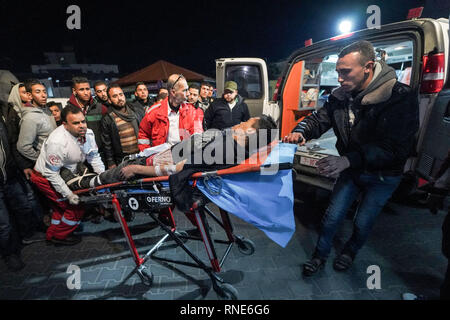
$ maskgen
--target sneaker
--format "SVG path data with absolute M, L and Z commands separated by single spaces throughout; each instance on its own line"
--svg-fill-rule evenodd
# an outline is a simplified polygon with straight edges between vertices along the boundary
M 37 242 L 41 242 L 46 240 L 46 234 L 42 232 L 38 231 L 31 236 L 22 239 L 22 244 L 25 245 L 29 245 Z
M 20 256 L 16 254 L 13 254 L 5 257 L 5 262 L 9 270 L 15 272 L 20 270 L 24 268 L 25 267 L 25 263 L 21 260 Z
M 347 270 L 351 267 L 353 263 L 353 259 L 350 254 L 345 253 L 341 253 L 334 261 L 333 266 L 334 270 L 342 272 Z

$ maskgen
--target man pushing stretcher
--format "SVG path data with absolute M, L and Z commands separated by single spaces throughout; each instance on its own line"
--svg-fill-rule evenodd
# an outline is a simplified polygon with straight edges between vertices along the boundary
M 47 233 L 47 239 L 55 243 L 72 245 L 78 243 L 80 239 L 72 235 L 83 217 L 84 211 L 79 205 L 79 197 L 72 191 L 90 188 L 139 177 L 158 176 L 167 176 L 188 168 L 193 170 L 216 169 L 234 166 L 247 158 L 261 147 L 266 145 L 275 139 L 277 132 L 275 122 L 268 116 L 254 118 L 226 130 L 209 130 L 201 134 L 197 134 L 177 144 L 151 156 L 125 160 L 122 164 L 110 170 L 104 171 L 104 166 L 98 154 L 98 150 L 93 133 L 86 126 L 86 122 L 83 115 L 78 108 L 66 107 L 62 113 L 63 125 L 50 135 L 43 147 L 35 168 L 32 180 L 41 191 L 50 199 L 54 213 L 52 219 L 52 224 Z M 88 172 L 87 167 L 83 165 L 86 160 L 95 173 Z M 64 197 L 69 203 L 57 200 Z

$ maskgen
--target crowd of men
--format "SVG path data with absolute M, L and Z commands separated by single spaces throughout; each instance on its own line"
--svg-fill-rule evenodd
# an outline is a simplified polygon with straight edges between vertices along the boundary
M 233 81 L 225 82 L 223 97 L 213 99 L 211 86 L 207 83 L 188 85 L 186 78 L 179 74 L 172 74 L 154 102 L 150 97 L 145 83 L 136 83 L 134 102 L 128 102 L 120 85 L 98 81 L 92 86 L 96 97 L 92 97 L 89 79 L 78 77 L 73 79 L 72 94 L 65 108 L 53 103 L 47 104 L 46 88 L 38 80 L 30 80 L 13 86 L 6 106 L 2 104 L 0 167 L 0 252 L 10 270 L 20 270 L 24 265 L 20 257 L 21 246 L 44 240 L 57 245 L 74 245 L 82 240 L 76 233 L 87 214 L 74 189 L 93 187 L 122 178 L 131 178 L 137 175 L 170 175 L 183 169 L 185 162 L 177 162 L 165 151 L 137 162 L 127 162 L 130 156 L 157 146 L 174 146 L 185 142 L 190 143 L 197 134 L 201 135 L 200 142 L 212 143 L 217 138 L 204 134 L 205 130 L 219 130 L 221 138 L 230 134 L 234 140 L 233 148 L 242 148 L 248 151 L 248 137 L 261 129 L 276 129 L 276 123 L 267 115 L 251 119 L 248 107 L 238 91 L 238 84 Z M 337 180 L 323 219 L 315 251 L 303 267 L 304 276 L 314 276 L 325 266 L 330 254 L 334 237 L 340 224 L 355 201 L 359 201 L 352 235 L 334 259 L 333 268 L 337 271 L 345 271 L 351 267 L 358 253 L 367 240 L 377 217 L 401 181 L 404 165 L 414 149 L 415 137 L 419 127 L 419 112 L 417 96 L 410 87 L 397 81 L 395 70 L 382 61 L 376 59 L 373 46 L 368 41 L 359 41 L 346 47 L 340 52 L 336 66 L 340 87 L 333 91 L 324 106 L 305 118 L 282 141 L 286 143 L 304 144 L 309 140 L 318 138 L 332 127 L 336 135 L 339 156 L 328 156 L 317 163 L 319 173 Z M 447 195 L 450 187 L 448 175 L 450 153 L 440 174 L 445 180 L 441 187 L 437 182 L 434 187 Z M 450 267 L 441 292 L 447 299 L 450 294 Z M 449 256 L 449 237 L 445 236 L 443 245 L 445 256 Z M 51 209 L 51 221 L 46 225 L 43 216 Z M 162 211 L 160 217 L 162 221 L 169 219 Z M 444 227 L 448 235 L 448 217 Z M 98 217 L 102 212 L 93 212 Z
M 12 87 L 7 104 L 2 102 L 2 116 L 0 121 L 1 151 L 0 163 L 2 183 L 0 187 L 0 253 L 10 270 L 21 270 L 25 265 L 21 258 L 20 251 L 23 246 L 45 240 L 56 245 L 73 245 L 81 242 L 81 237 L 75 233 L 80 227 L 82 220 L 88 219 L 99 224 L 108 213 L 97 208 L 87 211 L 79 203 L 79 198 L 69 186 L 80 182 L 75 177 L 85 177 L 90 174 L 97 175 L 120 165 L 127 156 L 134 155 L 147 148 L 165 144 L 172 146 L 194 135 L 209 129 L 225 129 L 222 118 L 233 119 L 225 124 L 228 128 L 250 120 L 248 108 L 239 96 L 236 82 L 226 82 L 224 97 L 216 99 L 212 98 L 214 89 L 210 83 L 192 83 L 189 87 L 184 75 L 173 74 L 160 89 L 155 99 L 151 98 L 146 84 L 141 82 L 135 84 L 134 100 L 128 102 L 122 88 L 116 84 L 108 84 L 103 81 L 94 82 L 92 88 L 89 79 L 75 76 L 72 81 L 72 95 L 65 106 L 48 100 L 45 86 L 39 80 L 31 79 Z M 218 103 L 230 103 L 229 117 L 222 113 L 210 114 L 207 122 L 204 114 Z M 234 115 L 238 100 L 241 111 Z

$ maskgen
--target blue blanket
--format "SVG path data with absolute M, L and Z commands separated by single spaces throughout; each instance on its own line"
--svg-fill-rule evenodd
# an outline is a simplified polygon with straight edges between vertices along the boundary
M 218 206 L 260 229 L 271 239 L 282 247 L 286 247 L 295 232 L 295 224 L 293 212 L 294 196 L 293 198 L 292 169 L 273 172 L 256 172 L 223 176 L 219 179 L 209 179 L 206 186 L 203 180 L 198 181 L 197 186 L 205 196 Z M 282 163 L 292 163 L 298 145 L 290 144 L 278 144 L 273 149 L 263 166 L 272 165 L 276 170 L 276 165 Z

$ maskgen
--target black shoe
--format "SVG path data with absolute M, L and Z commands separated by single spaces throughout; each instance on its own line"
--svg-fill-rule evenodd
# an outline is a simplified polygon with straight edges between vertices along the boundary
M 304 262 L 303 269 L 303 275 L 307 277 L 313 276 L 314 275 L 325 266 L 325 264 L 326 260 L 315 257 L 313 258 L 305 263 Z
M 349 254 L 345 253 L 342 253 L 334 260 L 333 267 L 336 271 L 345 271 L 349 269 L 352 266 L 354 258 Z
M 59 239 L 53 238 L 49 241 L 52 243 L 56 245 L 63 245 L 70 246 L 75 245 L 81 242 L 82 240 L 82 238 L 80 236 L 70 235 L 64 239 Z
M 22 244 L 25 245 L 33 244 L 33 243 L 45 241 L 46 239 L 46 234 L 42 232 L 38 231 L 39 232 L 35 232 L 32 236 L 28 237 L 22 239 Z
M 73 232 L 73 235 L 75 235 L 83 232 L 84 230 L 84 224 L 82 221 L 78 226 Z
M 98 214 L 100 215 L 98 215 L 90 220 L 91 223 L 97 224 L 101 224 L 103 221 L 104 220 L 102 215 Z
M 5 257 L 5 262 L 9 270 L 15 272 L 20 270 L 24 268 L 25 267 L 25 263 L 21 260 L 20 256 L 16 254 L 13 254 Z

